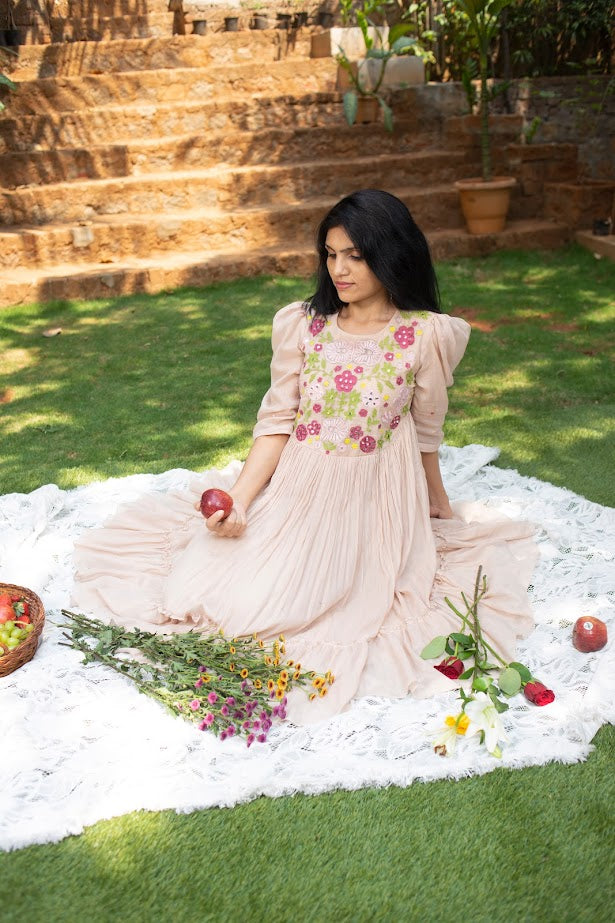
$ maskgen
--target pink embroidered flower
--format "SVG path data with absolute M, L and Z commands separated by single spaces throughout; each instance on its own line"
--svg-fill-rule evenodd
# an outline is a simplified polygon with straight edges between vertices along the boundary
M 336 365 L 334 371 L 339 372 L 341 371 L 341 365 Z
M 384 358 L 389 362 L 391 362 L 394 358 L 394 354 L 391 352 L 387 352 L 384 354 Z
M 357 381 L 357 377 L 347 370 L 335 376 L 334 380 L 338 391 L 348 393 L 352 390 Z
M 367 454 L 373 452 L 376 446 L 376 440 L 372 436 L 366 435 L 360 440 L 359 447 L 361 451 Z
M 361 366 L 356 366 L 354 370 L 357 375 L 360 374 L 362 374 L 363 370 L 363 367 Z
M 325 326 L 325 320 L 322 316 L 318 315 L 313 318 L 313 319 L 309 327 L 309 332 L 314 336 L 321 332 Z
M 363 429 L 359 426 L 355 426 L 350 429 L 349 434 L 351 438 L 356 440 L 360 439 L 363 435 Z
M 402 325 L 395 332 L 393 336 L 396 342 L 404 349 L 413 344 L 415 337 L 415 333 L 413 328 L 411 325 L 410 327 Z
M 318 352 L 322 350 L 322 348 L 323 348 L 321 343 L 316 343 L 314 346 L 314 351 Z
M 391 429 L 395 429 L 398 425 L 400 421 L 400 417 L 401 416 L 398 415 L 394 416 L 390 423 L 390 427 Z
M 308 433 L 313 436 L 319 434 L 321 429 L 321 425 L 318 421 L 313 421 L 308 424 L 307 429 Z
M 396 379 L 396 384 L 398 385 L 402 385 L 404 382 L 404 380 L 402 376 L 398 376 Z
M 363 417 L 365 417 L 369 414 L 368 413 L 367 409 L 363 408 L 362 407 L 359 411 L 359 415 Z
M 316 413 L 320 413 L 322 409 L 321 405 L 317 403 L 316 402 L 313 406 L 313 411 Z
M 303 441 L 306 439 L 308 432 L 306 427 L 304 424 L 300 424 L 296 427 L 295 434 L 298 441 Z
M 418 326 L 418 322 L 415 320 L 413 321 L 412 322 L 412 327 L 414 327 Z

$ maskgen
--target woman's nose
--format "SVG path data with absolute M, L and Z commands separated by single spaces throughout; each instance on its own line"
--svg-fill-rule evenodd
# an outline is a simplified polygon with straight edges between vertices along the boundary
M 347 261 L 343 255 L 339 255 L 336 257 L 335 268 L 336 276 L 341 277 L 347 273 Z

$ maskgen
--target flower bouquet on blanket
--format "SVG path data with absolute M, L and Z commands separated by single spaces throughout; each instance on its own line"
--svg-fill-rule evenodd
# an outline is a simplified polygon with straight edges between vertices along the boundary
M 554 701 L 554 693 L 533 677 L 528 668 L 518 662 L 506 663 L 487 641 L 482 631 L 478 614 L 478 606 L 487 589 L 487 578 L 478 567 L 473 598 L 471 602 L 461 593 L 466 612 L 462 613 L 447 597 L 445 601 L 461 622 L 461 631 L 434 638 L 421 652 L 422 659 L 436 659 L 446 654 L 445 658 L 433 668 L 455 681 L 465 681 L 469 688 L 460 687 L 461 709 L 457 715 L 450 715 L 445 718 L 445 726 L 434 742 L 434 750 L 444 757 L 454 752 L 458 736 L 471 737 L 479 734 L 480 741 L 492 756 L 500 758 L 502 754 L 499 743 L 507 740 L 500 717 L 509 707 L 504 699 L 511 697 L 522 691 L 528 700 L 538 706 L 544 706 Z

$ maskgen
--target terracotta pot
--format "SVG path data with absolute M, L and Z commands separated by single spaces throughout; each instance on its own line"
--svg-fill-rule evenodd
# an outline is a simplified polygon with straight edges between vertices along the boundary
M 486 182 L 479 178 L 460 180 L 455 183 L 460 195 L 460 202 L 469 233 L 474 234 L 484 234 L 501 232 L 504 228 L 509 207 L 511 190 L 517 184 L 514 177 L 495 177 L 490 181 Z
M 192 34 L 200 35 L 201 36 L 206 35 L 207 31 L 207 20 L 194 20 L 193 25 Z
M 225 17 L 225 31 L 230 32 L 237 32 L 238 30 L 239 21 L 238 17 Z
M 366 96 L 359 96 L 357 102 L 357 108 L 356 123 L 372 123 L 378 121 L 380 112 L 380 106 L 377 98 Z

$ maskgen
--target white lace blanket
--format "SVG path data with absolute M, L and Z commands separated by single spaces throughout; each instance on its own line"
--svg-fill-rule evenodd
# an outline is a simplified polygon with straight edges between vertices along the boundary
M 13 494 L 0 497 L 0 580 L 32 587 L 44 600 L 48 618 L 36 658 L 0 681 L 0 787 L 4 794 L 0 823 L 0 848 L 7 849 L 60 840 L 94 822 L 139 809 L 190 811 L 215 806 L 229 806 L 262 795 L 272 796 L 386 785 L 410 786 L 411 782 L 486 773 L 499 766 L 520 767 L 555 761 L 567 763 L 587 758 L 592 738 L 601 724 L 615 720 L 615 669 L 613 640 L 598 654 L 579 654 L 571 644 L 571 625 L 580 614 L 595 614 L 607 622 L 611 639 L 615 632 L 614 576 L 615 512 L 554 486 L 488 465 L 498 450 L 474 445 L 441 450 L 445 481 L 453 499 L 480 500 L 513 518 L 525 518 L 542 525 L 540 561 L 531 591 L 538 626 L 520 650 L 519 658 L 556 693 L 556 703 L 539 709 L 517 696 L 503 717 L 509 738 L 500 762 L 485 754 L 476 739 L 460 740 L 455 756 L 443 758 L 433 753 L 432 738 L 454 706 L 455 692 L 430 700 L 368 698 L 356 701 L 348 713 L 306 729 L 286 724 L 271 732 L 267 744 L 248 748 L 238 739 L 223 742 L 166 712 L 135 689 L 128 680 L 99 665 L 82 666 L 80 654 L 58 644 L 62 634 L 50 621 L 58 621 L 60 608 L 68 605 L 73 541 L 84 529 L 101 524 L 117 505 L 148 490 L 166 490 L 184 485 L 192 473 L 176 469 L 159 476 L 141 475 L 95 483 L 69 492 L 49 484 L 27 495 Z

